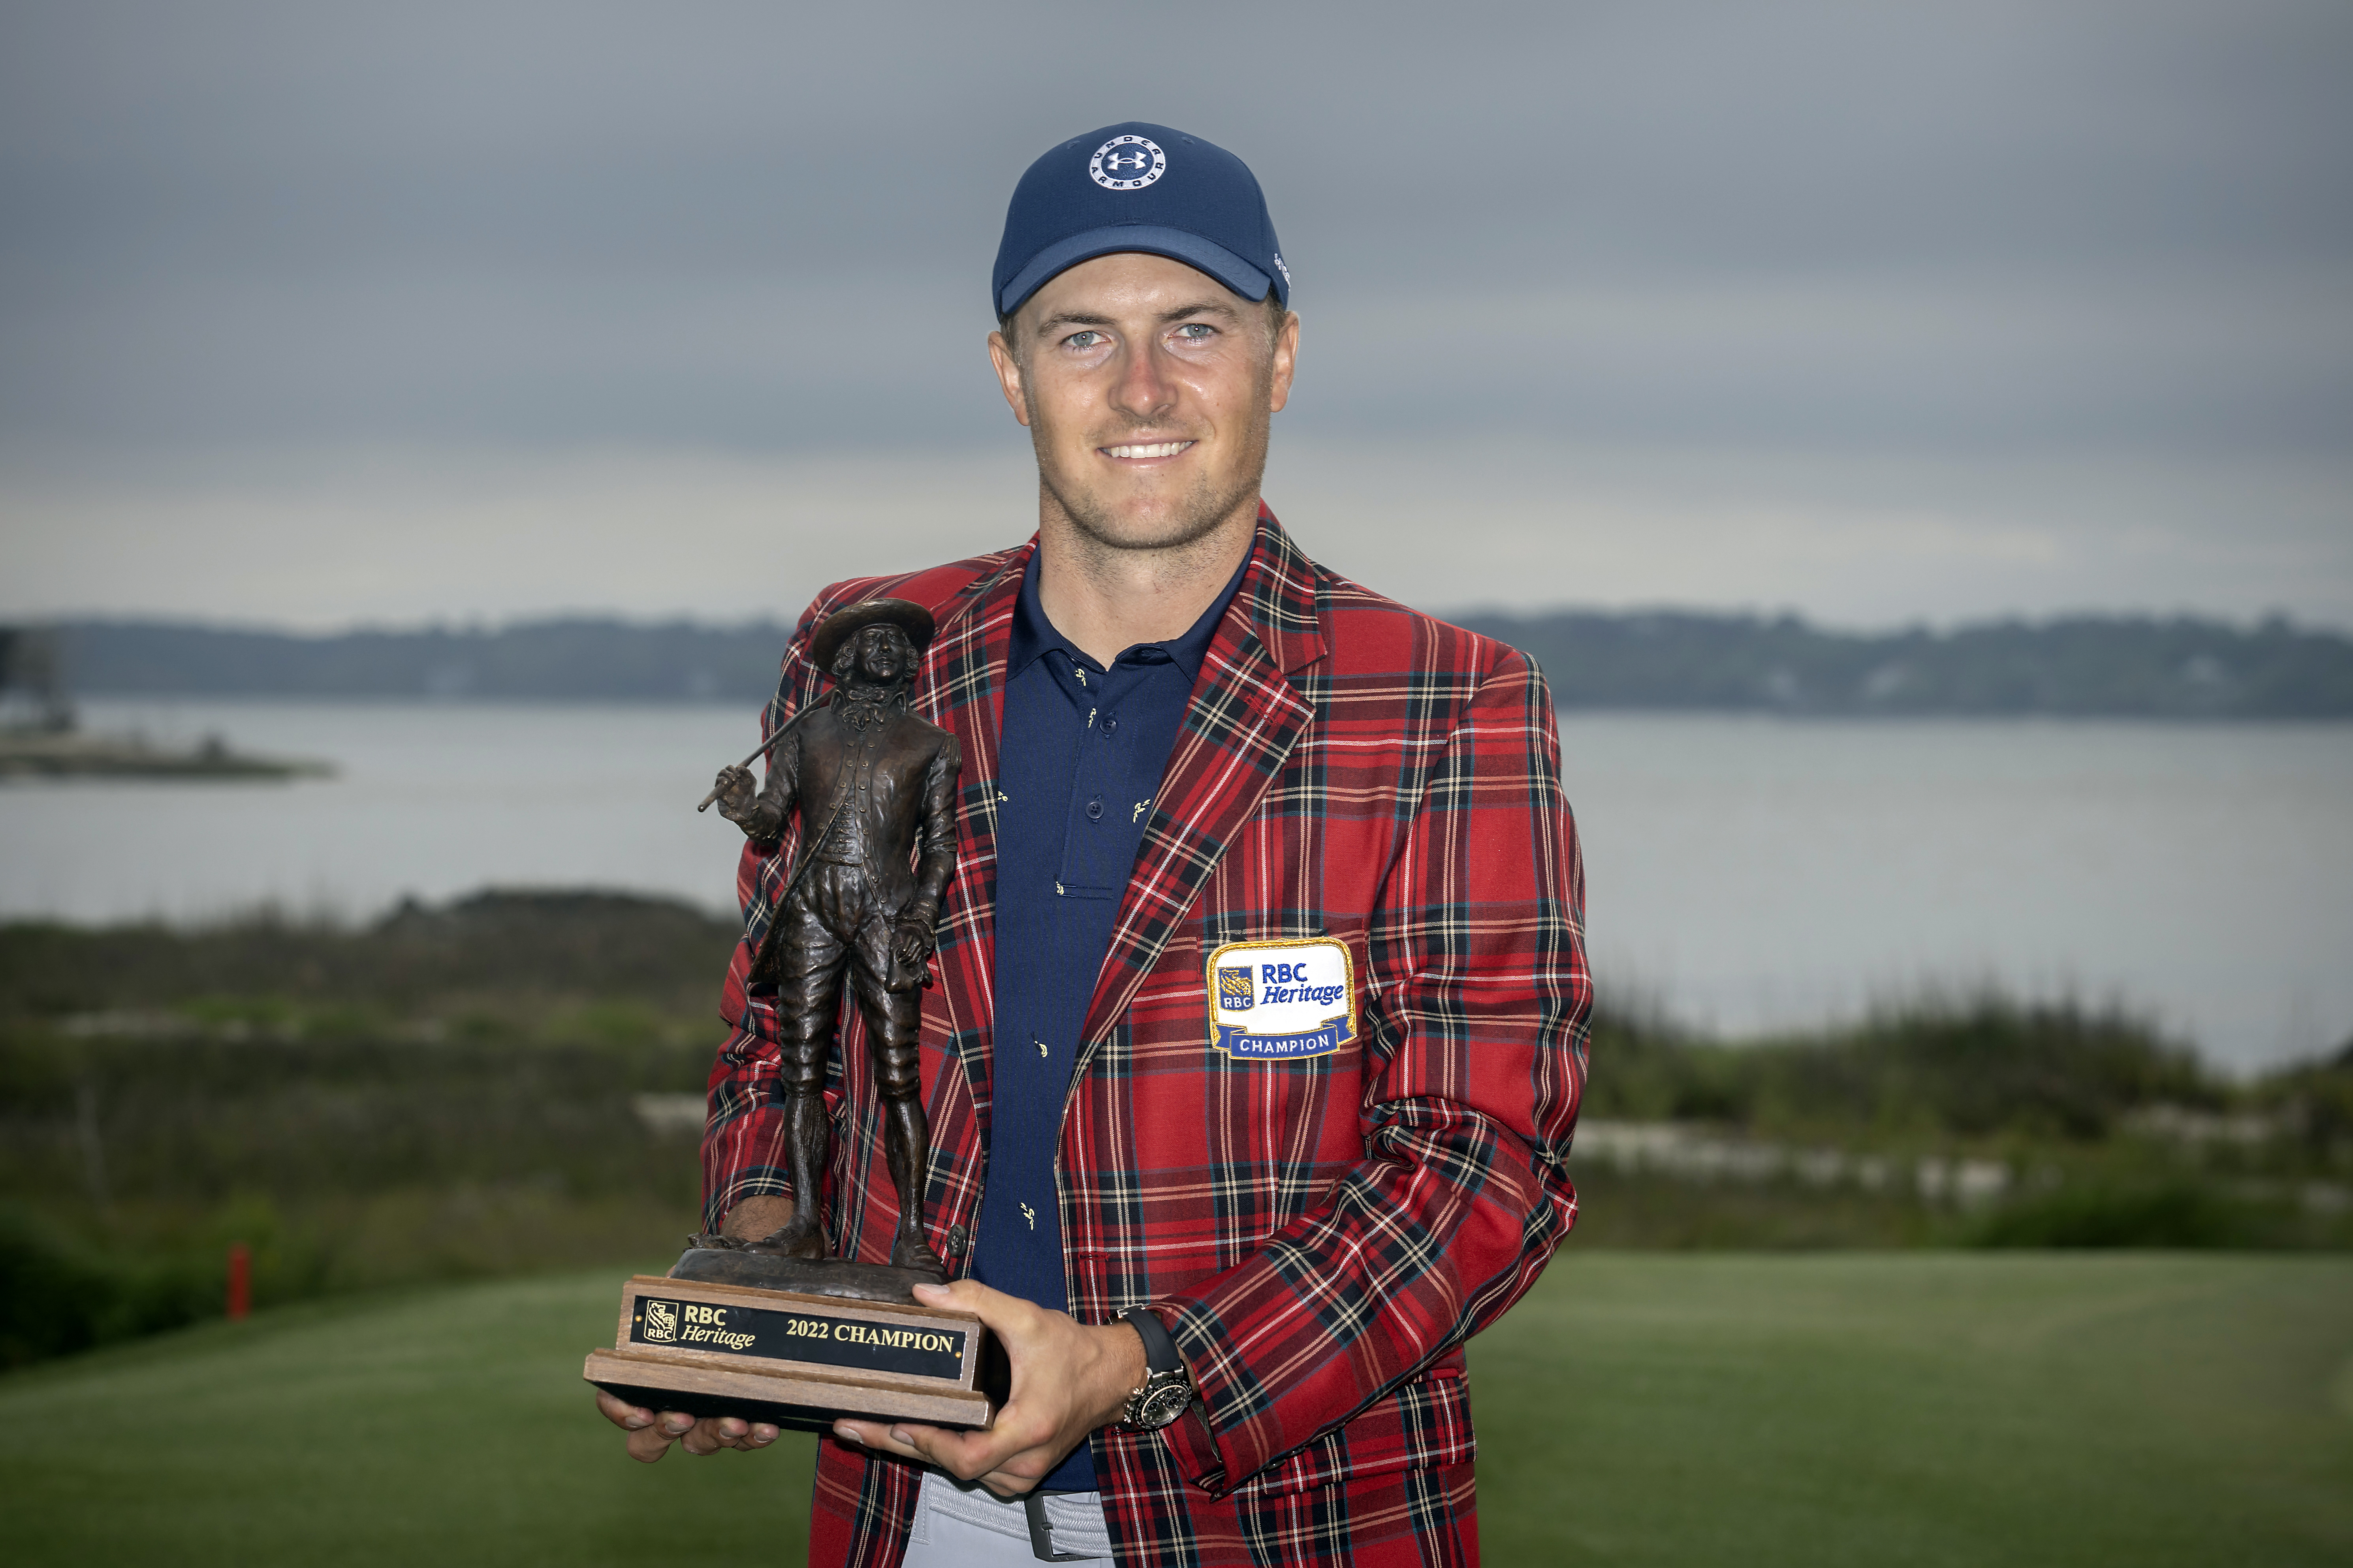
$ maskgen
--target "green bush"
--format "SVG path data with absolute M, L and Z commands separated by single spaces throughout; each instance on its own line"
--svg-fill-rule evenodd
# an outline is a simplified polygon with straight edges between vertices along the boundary
M 1692 1038 L 1656 1020 L 1603 1015 L 1596 1020 L 1585 1115 L 1618 1119 L 1715 1121 L 1778 1136 L 1855 1135 L 1913 1140 L 2014 1138 L 2096 1142 L 2135 1110 L 2160 1104 L 2207 1109 L 2226 1104 L 2230 1090 L 2206 1074 L 2189 1050 L 2129 1015 L 2065 1003 L 2024 1004 L 1997 995 L 1928 996 L 1883 1009 L 1852 1026 L 1825 1034 L 1732 1045 Z
M 2174 1182 L 2136 1188 L 2102 1184 L 2064 1188 L 2004 1207 L 1982 1220 L 1970 1238 L 1977 1246 L 1990 1247 L 2096 1248 L 2244 1248 L 2279 1245 L 2283 1217 L 2269 1206 L 2237 1199 L 2207 1185 Z
M 225 1264 L 207 1268 L 182 1258 L 142 1261 L 105 1253 L 78 1242 L 54 1225 L 16 1208 L 0 1208 L 0 1369 L 179 1326 L 224 1310 Z

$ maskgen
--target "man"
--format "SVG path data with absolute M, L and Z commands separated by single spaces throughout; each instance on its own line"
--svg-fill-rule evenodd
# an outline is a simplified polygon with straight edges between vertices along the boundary
M 961 763 L 955 738 L 905 710 L 919 652 L 935 630 L 923 607 L 886 597 L 861 603 L 830 616 L 811 642 L 810 659 L 837 680 L 830 702 L 783 734 L 770 749 L 766 785 L 755 795 L 748 768 L 731 765 L 718 776 L 718 807 L 756 846 L 777 844 L 800 805 L 804 845 L 782 904 L 749 971 L 754 983 L 774 983 L 779 1025 L 777 1088 L 786 1153 L 795 1192 L 817 1191 L 830 1134 L 822 1091 L 847 971 L 861 1017 L 883 1110 L 886 1161 L 901 1211 L 890 1261 L 896 1267 L 943 1270 L 920 1226 L 923 1176 L 916 1167 L 929 1143 L 919 1080 L 920 996 L 943 896 L 955 865 L 954 792 Z M 802 1208 L 757 1245 L 786 1258 L 826 1258 L 824 1233 L 812 1206 Z
M 805 639 L 835 609 L 881 595 L 925 605 L 939 621 L 917 698 L 962 748 L 957 875 L 944 903 L 939 988 L 924 1000 L 923 1078 L 934 1141 L 925 1222 L 958 1279 L 923 1299 L 977 1311 L 1008 1347 L 1012 1394 L 986 1433 L 843 1420 L 820 1447 L 811 1561 L 881 1565 L 1116 1558 L 1128 1563 L 1470 1563 L 1477 1554 L 1462 1344 L 1528 1289 L 1576 1214 L 1565 1163 L 1582 1080 L 1590 987 L 1581 943 L 1582 875 L 1545 684 L 1523 656 L 1383 599 L 1306 560 L 1259 500 L 1271 418 L 1287 402 L 1299 343 L 1287 273 L 1255 178 L 1229 153 L 1165 127 L 1130 122 L 1076 138 L 1039 158 L 1016 188 L 996 269 L 991 361 L 1039 466 L 1039 531 L 1022 547 L 910 575 L 839 584 L 818 596 L 786 657 L 771 728 L 816 693 Z M 791 858 L 752 847 L 740 876 L 748 924 L 723 1006 L 735 1029 L 714 1071 L 705 1156 L 708 1220 L 738 1236 L 767 1235 L 802 1201 L 819 1203 L 844 1254 L 880 1258 L 892 1228 L 863 1058 L 848 1049 L 828 1098 L 845 1124 L 822 1194 L 776 1170 L 778 1005 L 746 981 Z M 633 1409 L 604 1397 L 635 1456 L 765 1446 L 774 1428 Z

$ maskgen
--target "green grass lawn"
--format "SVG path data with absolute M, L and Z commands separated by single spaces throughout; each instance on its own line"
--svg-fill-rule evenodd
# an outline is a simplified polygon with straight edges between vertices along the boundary
M 1472 1355 L 1487 1556 L 1491 1562 L 1738 1564 L 2335 1563 L 2353 1560 L 2353 1259 L 2173 1255 L 1652 1255 L 1572 1251 Z M 491 1564 L 797 1561 L 805 1527 L 809 1447 L 793 1436 L 769 1453 L 630 1464 L 577 1380 L 581 1354 L 609 1336 L 621 1270 L 288 1309 L 241 1325 L 216 1325 L 0 1380 L 0 1556 L 12 1563 Z
M 1885 1253 L 1680 1256 L 1572 1251 L 1554 1265 L 1533 1297 L 1472 1348 L 1485 1546 L 1496 1563 L 1835 1564 L 2279 1564 L 2353 1563 L 2353 1259 L 2273 1255 Z

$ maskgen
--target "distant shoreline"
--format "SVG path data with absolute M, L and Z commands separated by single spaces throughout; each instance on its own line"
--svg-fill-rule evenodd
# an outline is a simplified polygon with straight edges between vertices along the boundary
M 1578 706 L 1555 702 L 1560 720 L 1753 721 L 1765 723 L 1892 731 L 1905 725 L 2047 725 L 2060 727 L 2102 724 L 2164 730 L 2232 731 L 2257 729 L 2320 732 L 2353 723 L 2353 715 L 2194 714 L 2020 711 L 1848 711 L 1590 703 Z M 398 692 L 107 690 L 84 693 L 87 708 L 101 716 L 146 708 L 166 710 L 181 708 L 450 710 L 454 711 L 608 710 L 619 712 L 706 711 L 742 715 L 764 705 L 771 693 L 686 697 L 590 694 L 554 695 L 493 693 L 439 696 Z
M 1823 629 L 1798 617 L 1675 612 L 1567 611 L 1544 615 L 1461 614 L 1449 619 L 1525 651 L 1544 669 L 1560 710 L 1875 718 L 2017 717 L 2308 721 L 2353 718 L 2353 637 L 2273 618 L 2250 627 L 2201 617 L 2083 616 L 1873 634 Z M 756 703 L 769 696 L 791 627 L 778 621 L 724 626 L 573 617 L 525 622 L 495 629 L 364 631 L 320 636 L 133 618 L 58 622 L 69 687 L 79 697 L 470 700 L 474 700 Z

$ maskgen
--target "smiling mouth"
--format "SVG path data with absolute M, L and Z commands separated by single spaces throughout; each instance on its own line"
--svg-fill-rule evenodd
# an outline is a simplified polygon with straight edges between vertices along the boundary
M 1196 443 L 1191 440 L 1177 440 L 1158 443 L 1121 445 L 1099 448 L 1104 455 L 1115 458 L 1154 458 L 1174 457 Z

